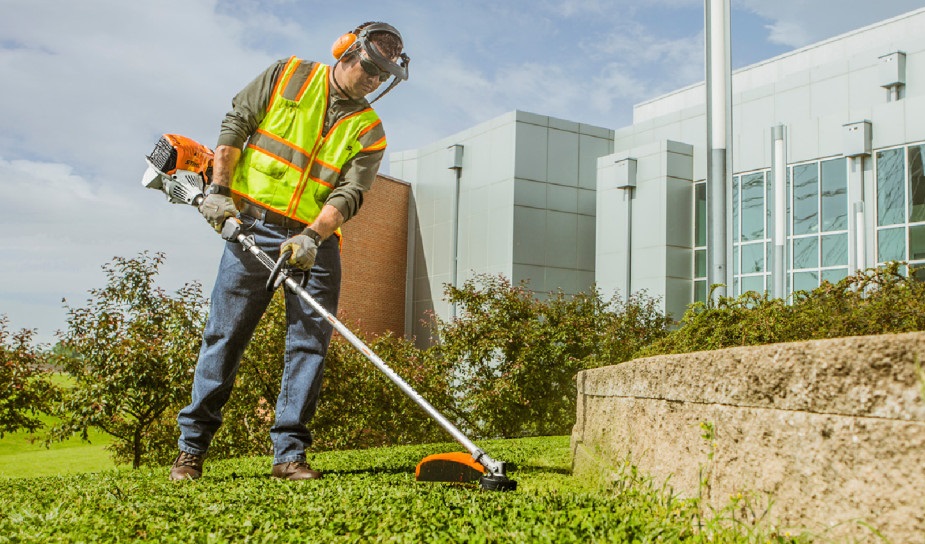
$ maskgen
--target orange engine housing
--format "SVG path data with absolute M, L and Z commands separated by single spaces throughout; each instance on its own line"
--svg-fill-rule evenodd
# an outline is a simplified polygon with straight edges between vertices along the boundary
M 207 185 L 211 181 L 214 156 L 212 149 L 190 138 L 175 134 L 164 134 L 159 140 L 151 154 L 148 158 L 154 167 L 166 174 L 173 175 L 178 169 L 190 171 L 200 174 Z

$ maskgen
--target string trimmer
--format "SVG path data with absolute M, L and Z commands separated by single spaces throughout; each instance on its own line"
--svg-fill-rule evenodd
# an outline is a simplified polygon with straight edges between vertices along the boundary
M 333 326 L 336 331 L 358 350 L 471 454 L 457 452 L 432 455 L 424 458 L 416 467 L 415 475 L 418 481 L 452 482 L 468 482 L 479 481 L 482 489 L 499 491 L 516 490 L 517 482 L 506 477 L 506 464 L 490 457 L 416 391 L 353 333 L 309 294 L 303 285 L 307 275 L 284 266 L 290 255 L 286 251 L 276 262 L 256 245 L 253 236 L 247 234 L 241 222 L 235 218 L 228 218 L 220 233 L 224 240 L 239 243 L 270 271 L 266 287 L 271 291 L 283 285 L 311 306 Z M 148 167 L 143 178 L 143 186 L 164 192 L 170 202 L 198 206 L 204 198 L 204 188 L 210 181 L 213 155 L 210 149 L 188 138 L 169 134 L 163 136 L 147 159 Z

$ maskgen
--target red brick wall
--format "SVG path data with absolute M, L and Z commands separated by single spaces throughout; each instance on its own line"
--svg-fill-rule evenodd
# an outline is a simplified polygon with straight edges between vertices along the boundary
M 359 213 L 343 225 L 342 264 L 342 284 L 338 317 L 358 336 L 380 335 L 389 330 L 402 337 L 404 331 L 408 212 L 410 185 L 394 178 L 379 175 L 371 190 L 366 193 Z

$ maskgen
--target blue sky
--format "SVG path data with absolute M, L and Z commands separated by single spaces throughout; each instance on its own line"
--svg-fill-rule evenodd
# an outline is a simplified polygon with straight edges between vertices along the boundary
M 232 96 L 270 62 L 292 55 L 330 62 L 330 44 L 342 33 L 367 20 L 386 20 L 402 30 L 411 60 L 411 78 L 377 104 L 393 152 L 419 147 L 515 109 L 617 129 L 632 123 L 632 105 L 703 80 L 703 2 L 695 0 L 583 0 L 435 1 L 388 0 L 346 3 L 288 0 L 161 0 L 154 2 L 115 0 L 0 0 L 0 194 L 4 202 L 0 225 L 0 311 L 10 319 L 10 329 L 37 329 L 40 342 L 54 342 L 54 332 L 66 326 L 62 297 L 72 306 L 84 306 L 88 290 L 105 284 L 101 266 L 116 256 L 132 257 L 143 251 L 164 251 L 168 255 L 160 283 L 170 291 L 193 279 L 210 290 L 223 244 L 193 209 L 168 205 L 159 194 L 141 187 L 144 159 L 162 133 L 181 133 L 212 146 Z M 732 0 L 732 68 L 740 68 L 923 6 L 925 2 L 905 0 Z

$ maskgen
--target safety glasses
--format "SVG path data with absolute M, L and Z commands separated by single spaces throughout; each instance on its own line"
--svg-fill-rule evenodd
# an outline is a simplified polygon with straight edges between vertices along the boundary
M 385 82 L 391 77 L 391 73 L 389 71 L 381 69 L 375 62 L 368 58 L 364 57 L 360 59 L 360 63 L 365 72 L 370 76 L 378 78 L 380 82 Z

